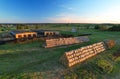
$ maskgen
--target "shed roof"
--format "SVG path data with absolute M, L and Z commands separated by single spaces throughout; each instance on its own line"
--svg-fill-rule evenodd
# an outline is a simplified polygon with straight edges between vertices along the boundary
M 47 31 L 52 32 L 59 32 L 56 30 L 32 30 L 30 31 L 39 32 L 43 32 Z
M 21 30 L 23 31 L 16 30 L 14 31 L 9 32 L 14 35 L 17 34 L 28 32 L 33 32 L 31 31 L 25 31 Z

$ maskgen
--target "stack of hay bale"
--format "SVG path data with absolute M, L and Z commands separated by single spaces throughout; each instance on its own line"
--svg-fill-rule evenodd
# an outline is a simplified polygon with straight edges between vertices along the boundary
M 49 39 L 51 40 L 46 40 L 46 44 L 45 48 L 53 47 L 56 46 L 56 40 L 58 39 Z
M 61 63 L 66 66 L 69 67 L 71 67 L 86 60 L 87 59 L 92 57 L 106 50 L 106 44 L 103 42 L 98 42 L 100 43 L 95 43 L 95 44 L 84 47 L 82 47 L 78 49 L 67 52 L 65 52 L 63 56 L 60 58 Z
M 67 45 L 71 44 L 80 43 L 77 39 L 73 38 L 60 38 L 56 39 L 52 39 L 46 40 L 46 44 L 45 48 L 56 47 L 56 46 Z
M 89 41 L 88 37 L 84 37 L 82 36 L 82 37 L 70 37 L 70 38 L 56 38 L 56 39 L 47 39 L 46 42 L 45 42 L 46 44 L 45 44 L 45 48 L 56 47 L 56 46 L 61 46 L 61 45 L 70 45 L 70 44 L 77 44 L 77 43 L 88 42 Z M 87 39 L 87 41 L 85 40 L 84 39 Z M 83 39 L 83 38 L 85 38 Z
M 73 38 L 63 38 L 64 44 L 65 45 L 73 44 L 78 43 L 80 43 L 77 39 Z

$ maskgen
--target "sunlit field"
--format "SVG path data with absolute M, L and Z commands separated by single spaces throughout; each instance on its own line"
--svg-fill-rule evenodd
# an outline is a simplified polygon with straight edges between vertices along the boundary
M 80 68 L 81 69 L 86 70 L 86 69 L 92 72 L 96 72 L 91 74 L 95 75 L 95 78 L 98 79 L 104 78 L 107 79 L 119 79 L 120 77 L 120 72 L 119 68 L 120 64 L 120 60 L 114 60 L 114 58 L 112 54 L 120 47 L 120 32 L 101 31 L 92 29 L 79 29 L 78 32 L 81 33 L 89 33 L 93 35 L 89 36 L 90 40 L 89 42 L 81 44 L 70 45 L 68 46 L 63 46 L 52 48 L 47 49 L 43 48 L 43 46 L 44 42 L 40 41 L 38 41 L 22 44 L 17 44 L 9 43 L 4 45 L 0 45 L 0 79 L 62 79 L 66 78 L 67 79 L 71 79 L 74 77 L 79 77 Z M 117 43 L 115 47 L 100 54 L 84 62 L 79 64 L 72 68 L 67 68 L 62 65 L 59 61 L 60 57 L 67 51 L 69 51 L 75 49 L 95 43 L 106 40 L 107 39 L 117 40 L 116 41 Z M 94 66 L 96 60 L 100 58 L 102 58 L 108 61 L 112 64 L 114 68 L 112 72 L 108 74 L 106 73 L 100 73 L 99 69 L 98 69 L 95 67 Z M 61 28 L 63 27 L 57 28 L 59 27 L 53 28 L 51 28 L 47 27 L 42 29 L 62 30 L 69 31 L 71 30 L 71 26 L 69 29 L 69 27 Z M 71 77 L 71 74 L 73 74 L 73 77 Z M 82 68 L 85 67 L 87 68 Z

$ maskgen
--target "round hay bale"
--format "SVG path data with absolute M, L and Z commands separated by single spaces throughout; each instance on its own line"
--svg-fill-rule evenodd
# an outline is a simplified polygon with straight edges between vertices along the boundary
M 114 40 L 107 40 L 105 41 L 104 41 L 107 49 L 110 49 L 114 47 L 116 43 Z

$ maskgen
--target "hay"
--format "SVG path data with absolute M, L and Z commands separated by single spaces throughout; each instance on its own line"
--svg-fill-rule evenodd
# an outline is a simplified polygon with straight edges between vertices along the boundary
M 88 40 L 88 38 L 86 37 L 72 37 L 70 38 L 64 38 L 50 39 L 46 40 L 45 44 L 45 48 L 49 48 L 63 45 L 67 45 L 76 44 L 84 42 L 87 42 Z M 79 38 L 79 39 L 78 40 L 78 38 Z M 81 38 L 81 39 L 80 40 L 80 38 Z M 83 40 L 83 38 L 84 38 L 84 39 Z M 86 39 L 86 40 L 85 41 L 85 39 Z
M 61 63 L 66 66 L 69 67 L 71 67 L 84 61 L 87 60 L 87 59 L 92 57 L 106 50 L 105 47 L 104 42 L 100 42 L 98 43 L 84 47 L 82 47 L 78 49 L 67 52 L 60 58 Z
M 105 41 L 104 41 L 106 45 L 106 48 L 109 49 L 113 48 L 115 46 L 116 42 L 113 40 L 107 40 Z

